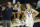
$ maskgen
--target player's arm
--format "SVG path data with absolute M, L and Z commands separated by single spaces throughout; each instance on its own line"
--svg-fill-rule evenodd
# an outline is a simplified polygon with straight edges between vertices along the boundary
M 34 17 L 38 15 L 39 13 L 39 12 L 33 9 L 32 10 L 33 15 L 34 13 Z
M 17 10 L 16 4 L 13 8 L 15 10 Z M 15 13 L 19 13 L 17 12 L 19 11 L 15 12 Z
M 13 7 L 12 12 L 18 12 L 18 9 L 17 11 L 15 7 Z
M 24 13 L 25 15 L 26 18 L 26 9 Z
M 20 9 L 22 7 L 20 3 Z
M 13 7 L 15 11 L 17 8 L 16 6 Z

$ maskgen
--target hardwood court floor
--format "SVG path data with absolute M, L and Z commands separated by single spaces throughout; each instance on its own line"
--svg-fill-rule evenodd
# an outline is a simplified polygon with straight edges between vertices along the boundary
M 22 25 L 24 24 L 12 24 L 11 22 L 11 27 Z M 34 20 L 35 24 L 37 22 L 40 22 L 40 19 L 38 19 Z M 0 27 L 2 27 L 2 25 L 0 25 Z

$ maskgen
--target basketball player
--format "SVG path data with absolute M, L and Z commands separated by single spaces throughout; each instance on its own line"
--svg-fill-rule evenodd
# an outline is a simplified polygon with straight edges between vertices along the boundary
M 33 18 L 39 14 L 39 12 L 38 12 L 32 8 L 30 4 L 26 4 L 26 8 L 28 9 L 25 10 L 26 14 L 25 13 L 26 19 L 26 23 L 25 27 L 33 27 L 33 22 L 34 24 Z
M 16 13 L 17 14 L 17 20 L 19 24 L 20 21 L 19 22 L 20 12 L 21 12 L 21 5 L 20 2 L 17 2 L 17 4 L 14 6 L 16 8 L 16 10 L 18 10 L 18 12 Z M 19 11 L 20 10 L 20 11 Z

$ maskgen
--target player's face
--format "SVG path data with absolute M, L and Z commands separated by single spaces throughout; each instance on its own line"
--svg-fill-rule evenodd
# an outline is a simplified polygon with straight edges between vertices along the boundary
M 26 4 L 26 7 L 29 11 L 30 9 L 30 5 L 28 4 Z
M 17 5 L 20 5 L 20 2 L 17 2 Z
M 10 9 L 12 5 L 11 4 L 11 3 L 7 5 Z

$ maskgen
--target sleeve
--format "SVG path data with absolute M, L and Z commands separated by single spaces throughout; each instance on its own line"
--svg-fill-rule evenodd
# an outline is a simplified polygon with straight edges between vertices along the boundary
M 18 10 L 14 10 L 13 8 L 12 12 L 18 12 Z

